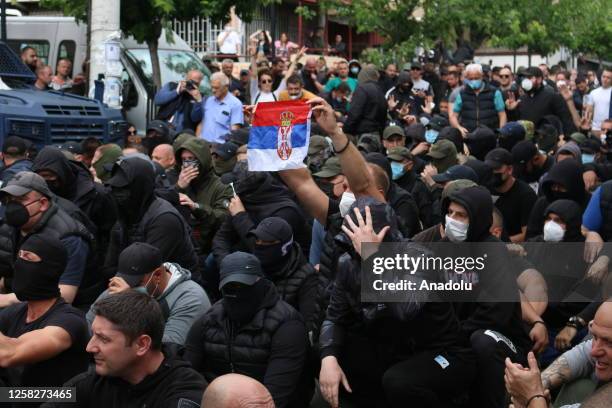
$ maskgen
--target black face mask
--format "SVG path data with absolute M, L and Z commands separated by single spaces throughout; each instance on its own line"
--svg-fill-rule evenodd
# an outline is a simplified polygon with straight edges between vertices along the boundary
M 5 207 L 5 222 L 9 225 L 16 228 L 20 228 L 28 222 L 30 218 L 30 215 L 25 205 L 19 202 L 13 201 L 9 201 Z
M 58 180 L 47 180 L 46 183 L 50 190 L 55 194 L 62 197 L 65 197 L 64 190 L 60 181 Z
M 317 183 L 319 187 L 329 198 L 333 200 L 337 200 L 339 198 L 335 196 L 333 189 L 334 191 L 334 184 L 327 182 L 320 181 Z
M 269 276 L 273 276 L 284 269 L 291 244 L 275 243 L 277 244 L 265 245 L 259 245 L 255 244 L 253 251 L 253 253 L 259 260 L 265 273 Z M 283 245 L 286 248 L 283 250 Z M 282 254 L 284 250 L 285 254 Z
M 153 151 L 158 145 L 166 143 L 166 138 L 160 135 L 155 134 L 155 135 L 148 136 L 142 139 L 142 143 L 143 147 L 147 150 L 149 156 L 151 156 Z
M 128 209 L 131 201 L 131 193 L 129 189 L 125 188 L 112 188 L 112 195 L 118 207 L 123 210 Z
M 493 176 L 491 180 L 491 185 L 494 187 L 499 187 L 504 184 L 505 180 L 502 173 L 493 173 Z
M 223 302 L 224 308 L 230 320 L 241 325 L 248 323 L 257 312 L 271 283 L 265 279 L 261 279 L 251 286 L 243 286 L 239 289 L 230 293 L 222 288 Z
M 553 191 L 551 190 L 549 194 L 547 196 L 551 202 L 554 201 L 562 199 L 573 200 L 573 198 L 569 192 L 565 191 L 566 192 L 558 191 Z
M 14 264 L 15 275 L 12 282 L 12 288 L 17 298 L 21 301 L 25 301 L 46 300 L 55 298 L 60 296 L 58 285 L 59 275 L 56 271 L 56 265 L 51 265 L 47 262 L 33 262 L 18 258 Z

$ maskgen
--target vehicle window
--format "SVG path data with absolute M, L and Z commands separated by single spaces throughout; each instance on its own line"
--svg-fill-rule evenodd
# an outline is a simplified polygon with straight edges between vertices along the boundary
M 188 71 L 194 69 L 202 71 L 205 75 L 202 85 L 208 88 L 208 77 L 211 74 L 194 52 L 187 51 L 158 50 L 160 63 L 161 77 L 162 84 L 170 82 L 177 82 L 183 79 Z M 127 53 L 131 61 L 137 65 L 140 71 L 145 77 L 147 84 L 151 86 L 153 82 L 152 79 L 152 71 L 150 55 L 148 49 L 129 49 Z
M 27 46 L 29 46 L 35 49 L 38 57 L 44 64 L 48 64 L 50 46 L 48 41 L 32 40 L 6 40 L 9 46 L 18 56 L 21 54 L 21 50 Z
M 76 47 L 76 43 L 71 40 L 63 40 L 59 45 L 58 49 L 57 62 L 61 59 L 69 59 L 72 63 L 72 70 L 70 73 L 70 77 L 72 77 L 75 69 L 74 64 L 74 60 Z

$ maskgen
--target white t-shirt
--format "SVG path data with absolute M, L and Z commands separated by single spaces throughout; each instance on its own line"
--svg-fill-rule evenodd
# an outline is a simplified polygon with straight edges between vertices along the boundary
M 257 78 L 251 78 L 250 82 L 250 86 L 251 104 L 253 105 L 259 102 L 273 102 L 278 101 L 278 98 L 281 91 L 286 89 L 286 80 L 283 78 L 277 89 L 272 92 L 262 92 L 259 90 Z
M 232 30 L 225 38 L 220 47 L 219 51 L 223 54 L 237 54 L 237 48 L 241 43 L 241 37 L 237 32 Z M 218 43 L 226 35 L 225 31 L 219 34 L 218 39 Z
M 420 78 L 422 79 L 416 80 L 418 81 L 413 81 L 413 89 L 418 91 L 422 91 L 428 93 L 429 95 L 433 95 L 433 93 L 432 88 L 429 82 Z
M 592 130 L 601 130 L 601 125 L 603 121 L 609 118 L 612 89 L 612 86 L 605 89 L 602 87 L 593 90 L 589 95 L 589 103 L 594 107 L 593 111 Z

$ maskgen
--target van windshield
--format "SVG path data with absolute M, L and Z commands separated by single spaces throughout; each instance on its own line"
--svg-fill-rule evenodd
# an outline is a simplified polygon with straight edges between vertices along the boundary
M 177 50 L 158 50 L 158 53 L 160 62 L 161 80 L 162 85 L 171 82 L 177 82 L 183 79 L 188 71 L 195 69 L 199 70 L 205 74 L 203 82 L 204 87 L 208 88 L 208 78 L 210 74 L 209 70 L 193 52 Z M 151 59 L 148 49 L 128 49 L 127 54 L 130 59 L 139 69 L 139 73 L 149 86 L 153 86 Z

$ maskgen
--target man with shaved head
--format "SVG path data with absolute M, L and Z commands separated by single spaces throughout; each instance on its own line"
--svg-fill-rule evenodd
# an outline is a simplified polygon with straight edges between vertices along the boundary
M 534 354 L 530 352 L 528 369 L 506 360 L 506 371 L 505 380 L 507 389 L 519 406 L 527 406 L 531 408 L 548 407 L 546 399 L 547 390 L 552 391 L 561 387 L 555 406 L 565 404 L 573 404 L 566 407 L 590 406 L 594 407 L 610 405 L 598 405 L 597 400 L 606 399 L 609 403 L 610 387 L 612 380 L 612 298 L 608 298 L 598 309 L 593 319 L 588 326 L 591 337 L 564 353 L 540 374 Z
M 258 381 L 250 377 L 239 374 L 226 374 L 215 379 L 207 388 L 203 396 L 201 407 L 206 408 L 212 407 L 217 408 L 274 408 L 275 404 L 268 390 Z
M 316 95 L 324 90 L 324 85 L 318 82 L 318 73 L 317 62 L 316 58 L 312 57 L 308 57 L 305 63 L 301 73 L 303 84 L 303 88 L 312 93 Z
M 161 144 L 156 146 L 152 153 L 152 161 L 156 162 L 162 166 L 164 170 L 168 170 L 172 168 L 176 163 L 174 152 L 172 145 L 168 144 Z

